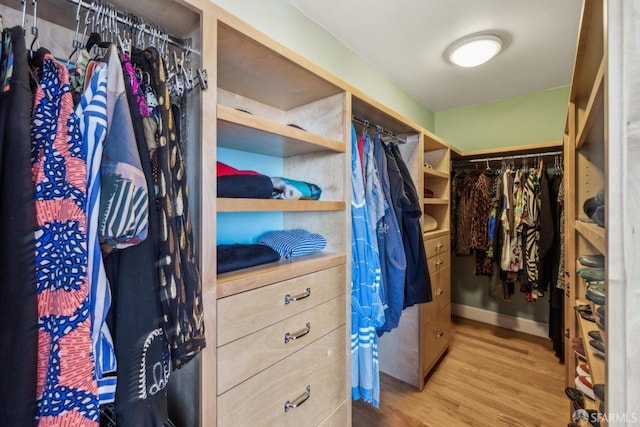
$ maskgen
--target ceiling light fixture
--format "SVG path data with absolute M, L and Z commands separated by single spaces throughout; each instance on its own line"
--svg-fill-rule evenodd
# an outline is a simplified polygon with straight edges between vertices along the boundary
M 502 45 L 502 39 L 494 35 L 477 35 L 465 37 L 453 43 L 447 50 L 448 54 L 446 55 L 450 62 L 461 67 L 474 67 L 482 64 L 490 60 L 500 52 Z

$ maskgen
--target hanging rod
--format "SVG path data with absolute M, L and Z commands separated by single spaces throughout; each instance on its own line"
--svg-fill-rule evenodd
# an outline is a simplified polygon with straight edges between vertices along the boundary
M 456 163 L 471 163 L 492 161 L 511 160 L 516 159 L 533 158 L 540 157 L 555 156 L 559 155 L 562 156 L 563 152 L 561 151 L 555 151 L 551 152 L 546 152 L 526 154 L 517 154 L 505 156 L 490 156 L 482 158 L 472 159 L 457 159 L 453 161 Z
M 167 37 L 166 40 L 168 43 L 185 51 L 199 56 L 200 52 L 198 50 L 191 48 L 191 39 L 184 39 L 165 33 Z M 81 0 L 66 0 L 69 2 L 77 6 L 78 5 L 87 10 L 95 8 L 94 3 L 88 2 Z M 130 21 L 125 13 L 119 10 L 115 9 L 117 22 L 124 25 L 129 25 Z M 157 32 L 148 27 L 148 26 L 145 22 L 140 30 L 148 36 L 158 36 Z
M 377 131 L 377 132 L 393 139 L 401 143 L 407 143 L 407 139 L 403 137 L 393 134 L 393 132 L 384 129 L 382 126 L 370 124 L 368 120 L 362 119 L 352 115 L 352 122 L 356 123 L 370 129 Z

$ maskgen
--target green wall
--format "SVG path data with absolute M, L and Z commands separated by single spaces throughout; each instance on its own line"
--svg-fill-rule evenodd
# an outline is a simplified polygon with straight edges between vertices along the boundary
M 462 151 L 562 140 L 568 106 L 569 86 L 565 86 L 531 94 L 493 102 L 435 113 L 435 133 Z
M 434 113 L 406 93 L 403 89 L 374 68 L 355 53 L 322 28 L 313 22 L 285 0 L 213 0 L 211 1 L 301 55 L 403 116 L 432 131 L 434 130 Z
M 562 140 L 568 103 L 569 87 L 562 87 L 532 94 L 484 104 L 435 113 L 435 133 L 463 151 Z M 548 323 L 549 313 L 548 295 L 534 303 L 527 302 L 517 288 L 511 302 L 500 301 L 488 296 L 488 278 L 473 275 L 474 256 L 458 257 L 452 254 L 452 271 L 456 272 L 452 277 L 452 302 L 543 323 Z

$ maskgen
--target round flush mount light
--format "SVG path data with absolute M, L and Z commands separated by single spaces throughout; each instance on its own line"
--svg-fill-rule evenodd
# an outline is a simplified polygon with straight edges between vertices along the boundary
M 502 45 L 502 39 L 494 35 L 474 35 L 476 36 L 466 37 L 461 39 L 452 44 L 447 51 L 447 57 L 451 63 L 463 67 L 474 67 L 482 64 L 488 61 L 500 52 Z

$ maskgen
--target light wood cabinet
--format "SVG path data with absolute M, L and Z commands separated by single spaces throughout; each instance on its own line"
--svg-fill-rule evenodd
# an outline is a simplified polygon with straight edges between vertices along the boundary
M 596 323 L 583 320 L 575 311 L 576 304 L 590 304 L 595 315 L 597 305 L 585 298 L 588 283 L 576 272 L 578 256 L 589 254 L 606 254 L 607 229 L 583 220 L 586 215 L 583 209 L 585 201 L 596 196 L 599 190 L 606 190 L 608 173 L 606 164 L 607 146 L 606 124 L 607 118 L 607 106 L 605 102 L 607 95 L 607 49 L 606 0 L 584 0 L 576 56 L 574 66 L 565 134 L 565 261 L 566 276 L 565 287 L 565 324 L 566 328 L 565 357 L 567 386 L 575 386 L 577 360 L 572 347 L 572 338 L 582 337 L 593 384 L 606 384 L 605 361 L 596 356 L 589 346 L 588 332 L 598 330 Z M 587 399 L 587 406 L 597 410 L 597 405 Z M 606 333 L 601 332 L 606 344 Z M 606 277 L 610 273 L 606 267 Z

